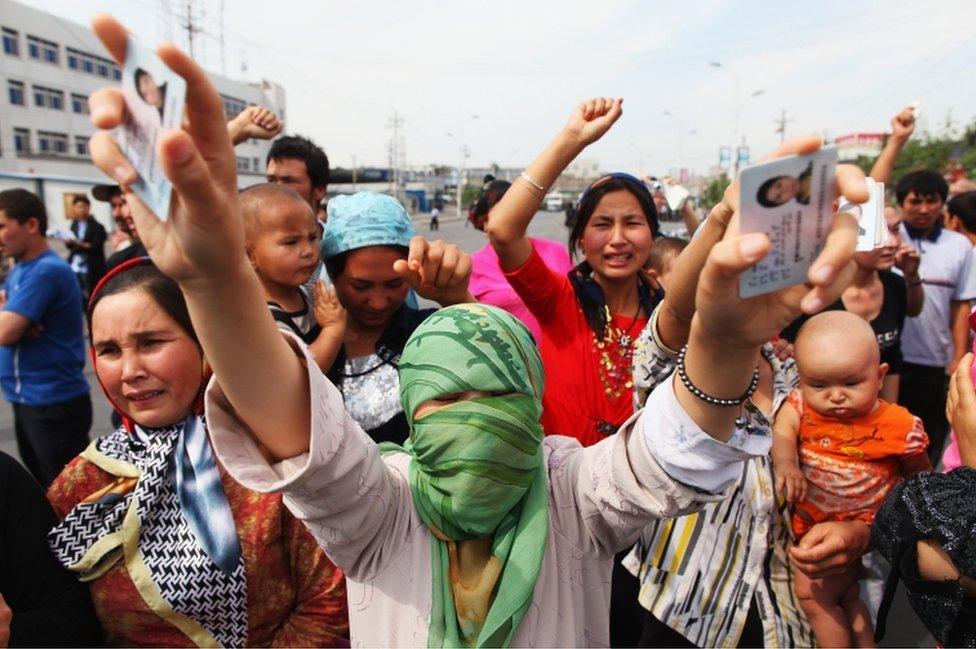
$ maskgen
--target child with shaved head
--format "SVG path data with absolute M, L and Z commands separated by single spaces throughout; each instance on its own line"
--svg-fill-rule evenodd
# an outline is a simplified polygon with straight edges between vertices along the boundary
M 315 285 L 314 301 L 305 286 L 319 264 L 321 229 L 310 206 L 294 189 L 281 184 L 263 183 L 244 189 L 239 195 L 245 235 L 245 252 L 260 281 L 269 308 L 279 327 L 293 332 L 306 343 L 320 368 L 325 372 L 334 363 L 344 340 L 346 315 L 332 287 L 327 287 L 321 279 Z
M 813 316 L 800 330 L 795 343 L 795 356 L 801 385 L 780 410 L 775 421 L 772 456 L 777 488 L 794 505 L 793 530 L 801 546 L 803 536 L 820 523 L 860 520 L 869 526 L 885 498 L 903 477 L 930 467 L 925 451 L 929 441 L 920 420 L 904 408 L 878 398 L 888 365 L 881 362 L 877 339 L 870 325 L 863 318 L 845 311 L 830 311 Z M 811 581 L 802 571 L 795 571 L 795 591 L 821 646 L 873 646 L 873 631 L 868 607 L 859 598 L 859 574 L 855 571 Z

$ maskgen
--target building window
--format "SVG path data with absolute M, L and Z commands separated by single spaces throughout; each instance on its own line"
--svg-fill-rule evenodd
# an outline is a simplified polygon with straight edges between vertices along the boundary
M 55 43 L 29 35 L 27 36 L 28 52 L 31 58 L 55 64 L 59 63 L 59 46 Z
M 30 137 L 29 130 L 21 128 L 14 128 L 14 146 L 15 150 L 18 155 L 26 155 L 30 153 Z
M 239 114 L 246 108 L 246 101 L 232 97 L 221 95 L 222 98 L 226 116 L 228 120 L 235 118 Z
M 260 173 L 261 169 L 260 162 L 259 158 L 252 158 L 252 169 L 256 172 Z
M 104 78 L 113 78 L 116 80 L 121 80 L 121 70 L 115 63 L 108 59 L 96 55 L 72 48 L 66 48 L 69 68 L 75 70 Z
M 3 49 L 5 54 L 16 56 L 19 56 L 19 36 L 17 31 L 4 27 L 2 29 L 2 35 Z
M 75 136 L 75 152 L 78 156 L 87 157 L 89 154 L 88 144 L 90 138 L 86 136 Z
M 86 96 L 77 94 L 71 94 L 72 111 L 75 113 L 80 114 L 89 114 L 89 109 Z
M 24 84 L 21 82 L 8 79 L 8 91 L 9 101 L 13 105 L 25 106 Z
M 66 154 L 68 151 L 68 138 L 67 134 L 42 131 L 38 131 L 38 139 L 39 151 L 42 153 L 55 154 Z
M 250 159 L 246 157 L 241 157 L 236 157 L 237 165 L 237 170 L 241 172 L 245 172 L 250 171 Z
M 64 93 L 61 91 L 40 86 L 33 86 L 35 106 L 45 108 L 49 108 L 57 110 L 63 110 L 64 106 Z

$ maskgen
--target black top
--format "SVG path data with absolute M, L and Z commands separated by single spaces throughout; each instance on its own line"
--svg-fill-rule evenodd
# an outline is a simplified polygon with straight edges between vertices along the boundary
M 95 646 L 101 643 L 101 630 L 89 596 L 88 588 L 57 561 L 48 546 L 47 535 L 56 522 L 56 517 L 40 486 L 23 467 L 7 454 L 0 452 L 0 593 L 13 613 L 10 629 L 9 646 Z
M 878 271 L 883 287 L 883 300 L 881 310 L 878 316 L 870 322 L 878 340 L 881 362 L 890 364 L 889 374 L 901 374 L 903 363 L 900 341 L 907 309 L 907 284 L 901 276 L 891 271 Z M 811 317 L 803 314 L 781 332 L 781 336 L 791 342 L 795 342 L 798 330 Z M 823 310 L 846 310 L 841 300 L 838 300 Z
M 142 256 L 147 256 L 147 252 L 145 247 L 141 241 L 137 241 L 124 248 L 112 254 L 106 262 L 106 272 L 111 270 L 117 266 L 131 259 Z
M 85 256 L 88 269 L 88 273 L 91 286 L 95 285 L 106 272 L 106 262 L 104 254 L 104 248 L 107 237 L 106 229 L 93 217 L 88 217 L 85 234 L 81 241 L 91 246 L 88 250 L 76 249 L 69 243 L 68 245 L 69 251 L 67 259 L 70 263 L 72 257 L 76 254 L 81 254 Z M 70 229 L 73 235 L 77 237 L 80 222 L 76 220 L 71 222 Z

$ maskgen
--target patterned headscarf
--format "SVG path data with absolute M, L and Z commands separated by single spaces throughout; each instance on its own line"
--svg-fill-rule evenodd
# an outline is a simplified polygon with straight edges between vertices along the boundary
M 432 533 L 432 606 L 428 646 L 509 646 L 530 603 L 546 546 L 549 522 L 540 420 L 544 374 L 537 349 L 527 328 L 503 310 L 479 304 L 448 307 L 430 316 L 409 338 L 399 364 L 401 400 L 412 430 L 404 450 L 411 455 L 410 480 L 415 507 Z M 490 607 L 480 613 L 465 605 L 452 586 L 454 542 L 494 535 L 485 584 Z M 457 402 L 414 420 L 417 407 L 427 400 L 474 391 L 486 392 L 491 395 Z
M 340 195 L 329 200 L 328 207 L 328 219 L 325 225 L 321 246 L 322 259 L 326 260 L 348 251 L 364 247 L 386 245 L 409 247 L 411 238 L 416 234 L 413 224 L 402 205 L 394 197 L 374 192 L 360 192 L 353 195 Z

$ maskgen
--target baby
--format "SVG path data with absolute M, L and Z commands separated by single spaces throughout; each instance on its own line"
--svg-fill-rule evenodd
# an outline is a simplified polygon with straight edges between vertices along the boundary
M 245 234 L 245 252 L 260 281 L 269 308 L 278 326 L 299 336 L 307 345 L 320 368 L 325 372 L 332 366 L 343 343 L 345 332 L 346 312 L 339 302 L 333 287 L 327 287 L 322 279 L 315 284 L 314 299 L 304 286 L 319 265 L 321 229 L 313 211 L 297 192 L 283 185 L 264 183 L 244 189 L 240 195 L 241 211 Z
M 920 420 L 902 407 L 879 399 L 879 393 L 889 365 L 880 362 L 880 354 L 875 334 L 865 319 L 845 311 L 831 311 L 814 316 L 802 327 L 794 344 L 800 385 L 776 416 L 772 454 L 777 490 L 795 505 L 792 526 L 797 540 L 822 521 L 861 521 L 869 525 L 886 497 L 904 476 L 929 468 L 925 451 L 929 441 Z M 844 574 L 813 580 L 796 570 L 795 587 L 798 598 L 811 623 L 820 647 L 873 646 L 873 631 L 869 611 L 859 596 L 859 570 L 848 570 Z
M 677 237 L 661 236 L 655 238 L 652 247 L 648 260 L 647 267 L 648 273 L 658 281 L 663 288 L 667 289 L 670 275 L 673 269 L 675 261 L 681 252 L 690 242 Z

